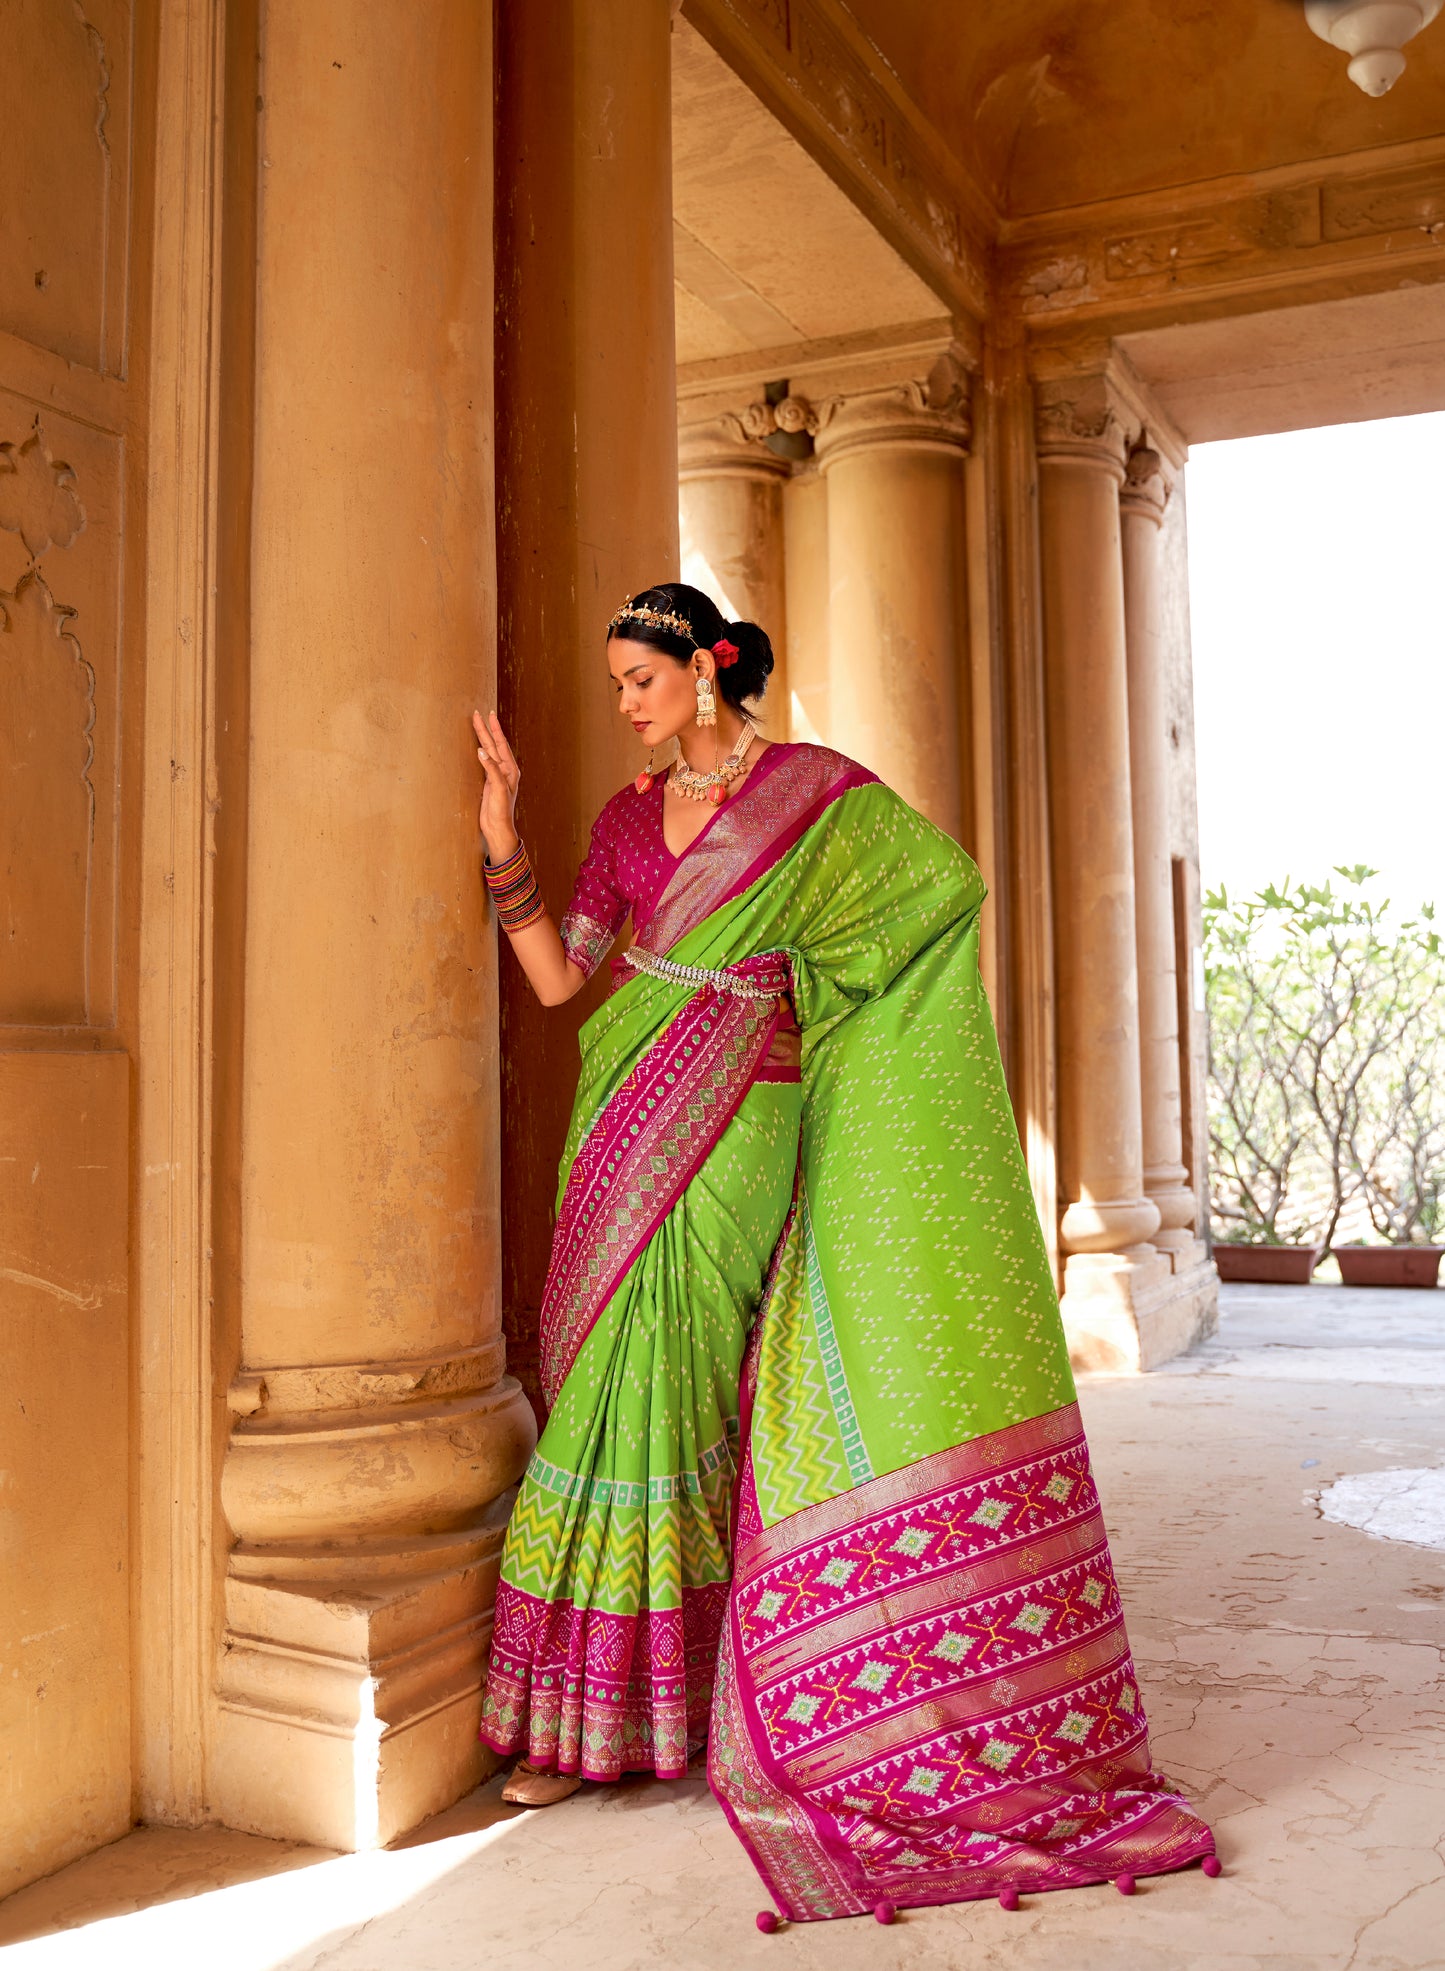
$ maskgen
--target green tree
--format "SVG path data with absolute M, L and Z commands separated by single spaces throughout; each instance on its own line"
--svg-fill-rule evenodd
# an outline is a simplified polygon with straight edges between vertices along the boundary
M 1366 1202 L 1374 1229 L 1393 1240 L 1427 1238 L 1440 1225 L 1445 1104 L 1439 1069 L 1445 1054 L 1445 972 L 1431 905 L 1396 926 L 1389 922 L 1390 903 L 1373 903 L 1364 888 L 1378 872 L 1358 865 L 1335 867 L 1343 887 L 1271 884 L 1246 901 L 1233 901 L 1222 887 L 1205 898 L 1205 931 L 1210 1057 L 1211 1206 L 1217 1236 L 1266 1244 L 1333 1239 L 1343 1210 L 1358 1197 Z

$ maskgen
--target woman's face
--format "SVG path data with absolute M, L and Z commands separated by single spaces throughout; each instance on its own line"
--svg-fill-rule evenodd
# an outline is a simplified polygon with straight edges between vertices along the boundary
M 616 635 L 608 643 L 608 663 L 621 714 L 631 723 L 645 745 L 656 746 L 681 733 L 697 715 L 696 677 L 702 675 L 713 676 L 716 666 L 710 653 L 695 655 L 688 663 L 680 663 L 666 653 L 640 642 Z

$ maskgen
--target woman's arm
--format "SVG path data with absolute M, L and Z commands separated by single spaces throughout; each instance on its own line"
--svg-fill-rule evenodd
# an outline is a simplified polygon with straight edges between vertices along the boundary
M 514 815 L 520 770 L 495 712 L 485 722 L 478 711 L 473 713 L 472 721 L 485 778 L 478 816 L 489 866 L 497 868 L 514 855 L 520 845 Z M 559 932 L 546 911 L 520 928 L 507 930 L 512 947 L 537 996 L 544 1005 L 557 1005 L 573 997 L 585 982 L 586 974 L 567 957 Z

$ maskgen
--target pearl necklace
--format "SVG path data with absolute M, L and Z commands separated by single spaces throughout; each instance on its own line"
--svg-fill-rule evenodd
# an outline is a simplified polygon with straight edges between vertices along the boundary
M 688 798 L 704 800 L 718 806 L 726 799 L 730 784 L 742 772 L 744 759 L 758 729 L 745 717 L 740 735 L 728 756 L 720 765 L 711 771 L 701 772 L 687 765 L 680 752 L 669 772 L 669 783 L 678 794 Z

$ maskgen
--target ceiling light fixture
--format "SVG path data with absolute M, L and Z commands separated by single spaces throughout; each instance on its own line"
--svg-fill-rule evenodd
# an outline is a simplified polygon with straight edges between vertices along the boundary
M 1376 98 L 1388 92 L 1405 68 L 1403 45 L 1437 17 L 1445 0 L 1305 0 L 1304 11 L 1309 26 L 1317 36 L 1351 56 L 1347 73 L 1364 93 Z

